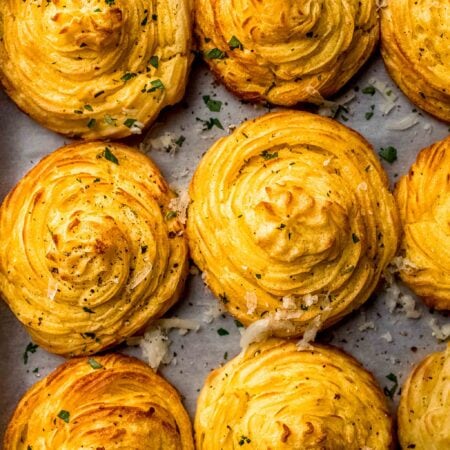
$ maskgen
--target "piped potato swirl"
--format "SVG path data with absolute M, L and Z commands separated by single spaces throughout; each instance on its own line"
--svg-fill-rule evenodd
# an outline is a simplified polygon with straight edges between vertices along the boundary
M 442 120 L 450 123 L 450 4 L 446 1 L 424 0 L 396 0 L 387 2 L 386 6 L 381 9 L 381 51 L 386 66 L 393 79 L 411 101 L 429 113 Z
M 448 344 L 446 350 L 432 354 L 427 357 L 414 368 L 403 387 L 398 413 L 399 440 L 403 449 L 428 450 L 445 450 L 450 448 L 450 344 Z
M 110 354 L 105 356 L 98 356 L 94 359 L 82 358 L 75 358 L 61 365 L 47 377 L 33 386 L 22 398 L 11 419 L 4 438 L 4 450 L 48 449 L 106 449 L 193 450 L 194 446 L 190 420 L 175 389 L 166 381 L 137 359 L 117 354 Z
M 234 0 L 230 1 L 214 0 L 195 0 L 196 28 L 200 47 L 206 61 L 216 76 L 232 91 L 245 100 L 264 101 L 287 106 L 302 102 L 319 102 L 338 91 L 360 68 L 370 56 L 378 41 L 379 30 L 376 0 L 305 0 L 300 2 L 291 0 Z
M 366 301 L 376 286 L 384 269 L 396 252 L 399 232 L 398 214 L 393 196 L 389 191 L 387 177 L 369 144 L 357 133 L 333 120 L 304 112 L 284 111 L 266 115 L 244 123 L 229 136 L 218 140 L 201 160 L 190 186 L 191 204 L 189 208 L 187 232 L 192 258 L 202 271 L 205 282 L 233 315 L 246 326 L 263 317 L 289 321 L 295 326 L 278 330 L 279 335 L 301 335 L 313 322 L 320 322 L 319 329 L 331 325 Z
M 400 270 L 401 278 L 417 295 L 421 296 L 426 304 L 430 307 L 442 310 L 450 310 L 450 149 L 450 136 L 422 150 L 407 175 L 401 178 L 396 188 L 395 194 L 399 208 L 403 232 L 400 249 L 400 254 L 406 259 Z
M 36 343 L 51 352 L 64 355 L 91 354 L 118 343 L 142 329 L 149 321 L 162 315 L 179 297 L 187 271 L 187 247 L 182 223 L 171 208 L 171 201 L 175 198 L 155 165 L 144 154 L 123 145 L 95 142 L 65 146 L 46 157 L 31 170 L 5 199 L 0 209 L 0 292 L 18 319 L 24 324 Z
M 20 108 L 44 126 L 62 134 L 88 139 L 125 137 L 133 133 L 139 134 L 143 128 L 152 123 L 163 107 L 179 102 L 184 93 L 191 60 L 192 10 L 191 0 L 5 0 L 0 3 L 0 78 L 7 92 Z
M 261 343 L 252 345 L 232 360 L 209 375 L 199 396 L 195 421 L 196 446 L 198 450 L 233 449 L 242 448 L 263 450 L 302 449 L 358 450 L 364 449 L 385 450 L 394 448 L 392 424 L 385 398 L 374 379 L 357 361 L 334 348 L 317 345 L 306 351 L 298 351 L 295 342 L 272 339 Z

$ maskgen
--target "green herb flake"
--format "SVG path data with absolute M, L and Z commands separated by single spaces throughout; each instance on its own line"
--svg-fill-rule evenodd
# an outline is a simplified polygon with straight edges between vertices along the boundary
M 228 352 L 225 352 L 223 358 L 225 360 L 229 359 L 228 358 Z
M 398 380 L 396 375 L 392 373 L 390 373 L 385 377 L 394 384 L 390 387 L 392 388 L 384 387 L 384 394 L 388 397 L 392 399 L 397 390 L 398 386 Z
M 92 118 L 87 122 L 87 126 L 89 129 L 93 129 L 96 125 L 96 119 Z
M 352 233 L 352 239 L 353 243 L 357 243 L 361 241 L 360 240 L 358 236 L 354 233 Z
M 224 336 L 229 335 L 229 332 L 227 330 L 223 328 L 219 328 L 217 331 L 218 335 L 220 336 Z
M 64 422 L 69 423 L 70 419 L 70 412 L 69 412 L 65 410 L 61 410 L 58 414 L 57 417 L 64 421 Z
M 262 277 L 262 275 L 258 273 L 256 274 L 255 275 L 257 279 L 261 279 Z
M 110 6 L 114 5 L 115 4 L 115 0 L 105 0 L 105 3 Z
M 109 161 L 113 163 L 118 165 L 119 164 L 119 160 L 117 158 L 112 152 L 109 147 L 105 147 L 103 154 L 104 158 Z
M 148 246 L 147 245 L 143 245 L 142 247 L 141 245 L 141 254 L 145 254 L 147 252 L 148 248 Z
M 264 151 L 260 153 L 260 156 L 264 158 L 264 160 L 269 160 L 273 159 L 278 158 L 278 152 L 271 153 L 267 150 L 264 150 Z
M 372 112 L 366 112 L 365 115 L 366 120 L 370 120 L 373 116 L 375 114 L 371 111 Z
M 152 19 L 153 21 L 157 21 L 158 17 L 156 14 L 152 14 Z
M 238 320 L 236 319 L 234 320 L 236 327 L 240 328 L 243 328 L 243 324 Z
M 182 146 L 186 139 L 185 136 L 181 135 L 175 142 L 175 143 L 178 147 L 182 147 Z
M 221 50 L 217 48 L 213 48 L 205 53 L 205 58 L 208 59 L 223 59 L 226 57 L 226 53 Z
M 30 353 L 33 354 L 35 353 L 38 347 L 38 345 L 31 342 L 29 342 L 23 354 L 23 360 L 24 364 L 27 364 L 29 359 L 29 355 Z
M 395 161 L 397 160 L 397 150 L 394 146 L 389 146 L 385 148 L 381 148 L 379 153 L 380 157 L 386 161 L 391 164 Z
M 122 81 L 126 82 L 137 76 L 137 74 L 132 72 L 126 72 L 121 78 Z
M 137 122 L 137 119 L 130 118 L 126 119 L 123 123 L 126 127 L 130 128 L 134 126 L 133 125 Z
M 220 101 L 211 99 L 210 96 L 206 95 L 204 97 L 203 95 L 203 100 L 206 105 L 211 112 L 220 112 L 222 106 L 222 102 Z
M 93 107 L 91 105 L 87 104 L 85 106 L 84 104 L 84 109 L 92 112 L 93 111 Z
M 165 217 L 168 220 L 175 218 L 177 216 L 177 212 L 175 211 L 168 211 Z
M 117 126 L 117 119 L 112 117 L 111 115 L 107 114 L 104 117 L 104 122 L 108 124 L 109 125 L 113 126 Z
M 143 26 L 147 25 L 148 21 L 148 16 L 146 15 L 142 21 L 141 24 L 141 26 Z
M 215 118 L 211 118 L 208 120 L 203 120 L 199 118 L 196 118 L 196 120 L 202 122 L 203 124 L 203 130 L 211 130 L 214 126 L 220 129 L 224 130 L 223 126 L 219 120 L 220 119 Z
M 242 44 L 238 39 L 237 37 L 233 35 L 231 39 L 228 42 L 229 47 L 231 50 L 238 49 L 242 50 L 243 49 L 243 45 Z
M 94 311 L 89 308 L 85 306 L 83 307 L 83 311 L 84 311 L 91 314 L 96 312 Z
M 153 92 L 159 89 L 162 90 L 164 90 L 164 85 L 160 79 L 155 80 L 151 81 L 152 88 L 151 88 L 146 92 Z
M 93 358 L 89 358 L 88 362 L 91 367 L 95 370 L 100 369 L 103 367 L 98 361 Z
M 74 110 L 74 113 L 77 114 L 83 114 L 83 111 L 81 110 Z
M 159 57 L 155 55 L 149 59 L 149 64 L 155 68 L 158 68 L 159 66 Z
M 373 95 L 375 94 L 376 90 L 374 86 L 370 85 L 369 85 L 362 89 L 362 93 L 365 94 L 374 96 Z

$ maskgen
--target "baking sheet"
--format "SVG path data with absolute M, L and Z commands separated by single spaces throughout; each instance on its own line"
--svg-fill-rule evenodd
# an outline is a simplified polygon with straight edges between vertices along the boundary
M 170 183 L 179 190 L 186 187 L 201 156 L 217 138 L 230 132 L 229 127 L 268 111 L 267 107 L 244 104 L 216 83 L 204 65 L 197 63 L 193 68 L 185 99 L 181 104 L 163 112 L 156 125 L 144 136 L 124 141 L 137 147 L 143 140 L 156 139 L 169 132 L 174 139 L 184 135 L 186 139 L 177 152 L 152 149 L 148 154 L 159 166 Z M 385 376 L 393 372 L 401 382 L 414 364 L 428 353 L 444 347 L 432 334 L 429 321 L 435 318 L 440 325 L 448 322 L 448 315 L 429 311 L 417 300 L 417 308 L 421 313 L 421 319 L 409 319 L 399 310 L 390 313 L 384 292 L 378 292 L 359 310 L 337 325 L 321 334 L 318 339 L 345 349 L 361 361 L 377 378 L 381 386 L 392 387 L 392 383 Z M 368 139 L 377 151 L 382 147 L 393 145 L 398 149 L 398 160 L 391 165 L 383 162 L 393 183 L 406 172 L 420 149 L 448 135 L 448 126 L 420 112 L 418 124 L 405 131 L 390 131 L 387 127 L 416 109 L 401 93 L 387 75 L 380 58 L 377 54 L 367 65 L 360 76 L 351 82 L 336 99 L 356 96 L 347 106 L 349 113 L 339 114 L 339 120 L 358 131 Z M 190 275 L 181 301 L 165 315 L 197 320 L 202 328 L 181 337 L 177 331 L 170 332 L 172 342 L 171 351 L 175 356 L 170 364 L 161 367 L 160 371 L 179 391 L 190 414 L 194 416 L 197 395 L 208 372 L 239 352 L 240 331 L 231 317 L 225 315 L 208 324 L 204 322 L 206 306 L 216 300 L 203 284 L 200 275 Z M 0 301 L 0 435 L 2 436 L 12 411 L 27 388 L 52 371 L 64 359 L 50 354 L 39 348 L 34 354 L 29 354 L 28 363 L 24 364 L 23 354 L 30 338 L 5 304 Z M 69 141 L 41 127 L 17 109 L 4 93 L 0 91 L 0 198 L 2 199 L 14 185 L 40 158 Z M 398 98 L 395 108 L 384 117 L 379 109 L 384 99 L 378 92 L 373 95 L 361 93 L 373 77 L 388 84 Z M 202 98 L 205 94 L 223 102 L 220 113 L 210 113 Z M 206 120 L 216 116 L 223 125 L 224 131 L 216 127 L 202 132 L 202 123 L 197 119 Z M 141 357 L 140 349 L 122 345 L 116 350 Z M 220 328 L 226 329 L 230 335 L 221 336 L 216 332 Z M 364 115 L 372 110 L 374 114 L 369 121 Z M 398 391 L 394 397 L 393 408 L 399 397 Z M 392 342 L 386 341 L 388 331 L 392 337 Z M 148 150 L 149 145 L 141 145 Z

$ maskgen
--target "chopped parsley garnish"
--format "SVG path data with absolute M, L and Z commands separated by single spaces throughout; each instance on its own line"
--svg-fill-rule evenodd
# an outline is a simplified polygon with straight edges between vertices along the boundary
M 226 53 L 217 48 L 213 48 L 205 53 L 205 58 L 208 59 L 223 59 L 226 57 Z
M 148 16 L 146 15 L 142 21 L 141 24 L 141 26 L 145 26 L 147 24 L 148 20 Z
M 267 150 L 264 150 L 264 151 L 260 153 L 260 156 L 267 160 L 278 158 L 278 152 L 271 153 Z
M 94 93 L 94 98 L 96 98 L 105 93 L 105 92 L 106 91 L 102 90 L 100 91 L 95 94 Z
M 236 319 L 234 320 L 236 327 L 241 328 L 243 327 L 243 324 L 238 320 Z
M 149 64 L 155 68 L 158 68 L 159 66 L 159 57 L 155 55 L 149 59 Z
M 89 129 L 93 129 L 96 125 L 96 119 L 92 118 L 88 121 L 87 126 Z
M 132 72 L 126 72 L 121 78 L 122 81 L 126 82 L 137 76 L 137 74 Z
M 84 109 L 92 112 L 93 111 L 93 107 L 91 105 L 87 104 L 85 106 L 84 104 Z
M 105 158 L 107 160 L 113 163 L 118 165 L 119 163 L 118 159 L 117 158 L 112 152 L 109 147 L 105 147 L 105 149 L 103 153 L 103 155 Z
M 133 125 L 137 122 L 137 119 L 130 118 L 126 119 L 123 123 L 126 127 L 130 128 L 134 126 Z
M 389 373 L 386 377 L 388 380 L 394 383 L 391 388 L 384 387 L 384 394 L 388 397 L 392 399 L 394 395 L 397 390 L 398 386 L 398 380 L 395 374 L 391 373 Z
M 143 245 L 142 247 L 141 245 L 141 254 L 145 254 L 147 252 L 148 248 L 148 246 L 147 245 Z
M 262 275 L 261 277 L 261 274 L 258 273 L 256 274 L 255 275 L 257 279 L 261 279 Z
M 178 147 L 182 147 L 182 146 L 186 139 L 185 136 L 181 135 L 175 142 L 175 143 Z
M 28 362 L 29 357 L 29 353 L 35 353 L 38 347 L 38 345 L 31 342 L 29 342 L 23 354 L 23 358 L 24 364 L 27 364 Z
M 61 410 L 58 414 L 57 416 L 62 420 L 67 423 L 69 423 L 70 419 L 70 412 L 69 412 L 65 410 Z
M 228 42 L 228 44 L 231 50 L 237 49 L 238 48 L 242 50 L 243 49 L 243 45 L 242 44 L 238 39 L 237 37 L 233 35 L 231 39 Z
M 223 358 L 225 360 L 229 359 L 228 358 L 228 352 L 225 352 Z
M 374 113 L 375 112 L 370 111 L 372 112 L 366 112 L 365 115 L 366 120 L 370 120 L 373 117 Z
M 84 305 L 83 309 L 85 312 L 90 313 L 95 313 L 95 311 L 94 311 L 89 308 L 85 306 Z
M 218 335 L 221 336 L 229 335 L 229 333 L 226 329 L 222 328 L 219 328 L 217 331 Z
M 155 21 L 159 18 L 158 17 L 156 14 L 152 14 L 152 20 Z
M 280 230 L 281 230 L 285 228 L 287 226 L 283 223 L 282 223 L 276 228 Z
M 81 110 L 74 110 L 74 113 L 77 114 L 83 114 L 83 111 Z
M 101 368 L 103 367 L 98 361 L 93 358 L 90 358 L 88 361 L 89 365 L 94 369 L 96 370 Z
M 111 115 L 107 114 L 104 116 L 104 120 L 108 125 L 117 126 L 117 119 L 112 117 Z
M 397 150 L 394 146 L 389 146 L 385 148 L 381 148 L 379 153 L 380 157 L 386 161 L 391 164 L 395 161 L 397 160 Z
M 215 126 L 220 129 L 224 130 L 224 129 L 219 119 L 215 118 L 211 118 L 208 120 L 201 120 L 203 119 L 196 118 L 196 120 L 202 122 L 203 124 L 203 130 L 210 130 Z
M 353 243 L 357 243 L 361 241 L 360 240 L 358 236 L 354 233 L 352 233 L 352 237 Z
M 165 217 L 166 217 L 167 221 L 168 220 L 175 218 L 177 216 L 177 212 L 175 211 L 168 211 Z
M 157 90 L 157 89 L 164 90 L 164 85 L 160 79 L 155 80 L 151 81 L 152 88 L 151 88 L 146 92 L 153 92 Z
M 222 104 L 222 102 L 220 101 L 211 99 L 210 96 L 206 95 L 204 97 L 203 95 L 203 100 L 206 105 L 211 112 L 220 112 Z
M 373 96 L 375 94 L 376 90 L 374 86 L 370 85 L 369 85 L 362 89 L 362 93 L 365 94 L 371 95 Z

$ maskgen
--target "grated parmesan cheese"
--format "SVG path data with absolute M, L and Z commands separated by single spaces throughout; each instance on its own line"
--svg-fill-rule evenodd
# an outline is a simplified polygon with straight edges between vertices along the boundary
M 444 341 L 448 339 L 450 336 L 450 323 L 445 324 L 443 325 L 439 325 L 436 319 L 434 318 L 429 321 L 429 325 L 432 330 L 432 335 L 437 339 L 440 341 Z
M 202 322 L 207 323 L 207 324 L 211 323 L 216 319 L 220 317 L 226 311 L 225 309 L 220 302 L 219 302 L 215 300 L 209 302 L 205 304 L 200 305 L 204 307 L 203 312 L 202 318 Z
M 406 130 L 413 127 L 419 123 L 419 120 L 417 115 L 413 113 L 411 113 L 396 121 L 392 121 L 387 124 L 386 127 L 389 130 L 394 130 L 401 131 Z
M 322 323 L 322 315 L 317 315 L 308 325 L 303 335 L 302 339 L 297 342 L 296 346 L 299 351 L 306 350 L 310 350 L 313 348 L 310 343 L 315 341 L 317 334 L 321 327 Z
M 245 294 L 245 298 L 247 306 L 247 312 L 248 314 L 252 314 L 256 311 L 258 299 L 255 293 L 253 292 L 248 292 L 248 290 Z
M 127 340 L 128 345 L 138 344 L 141 349 L 144 360 L 156 371 L 161 364 L 169 364 L 172 360 L 172 355 L 168 352 L 171 342 L 167 335 L 167 331 L 171 329 L 178 328 L 182 336 L 191 330 L 198 331 L 200 325 L 196 321 L 188 319 L 183 319 L 174 317 L 172 318 L 160 319 L 155 322 L 145 331 L 144 335 L 137 340 L 133 338 Z
M 184 190 L 179 193 L 178 197 L 171 199 L 168 206 L 172 210 L 176 212 L 179 219 L 182 224 L 185 224 L 187 220 L 187 211 L 189 204 L 190 200 L 189 195 L 187 190 Z
M 380 336 L 383 339 L 390 343 L 393 342 L 393 338 L 390 332 L 389 331 L 384 334 Z
M 260 342 L 274 335 L 278 331 L 283 331 L 284 333 L 292 331 L 292 333 L 295 329 L 294 325 L 289 321 L 282 320 L 278 320 L 271 318 L 264 318 L 254 322 L 242 332 L 240 342 L 241 349 L 245 349 L 254 342 Z

